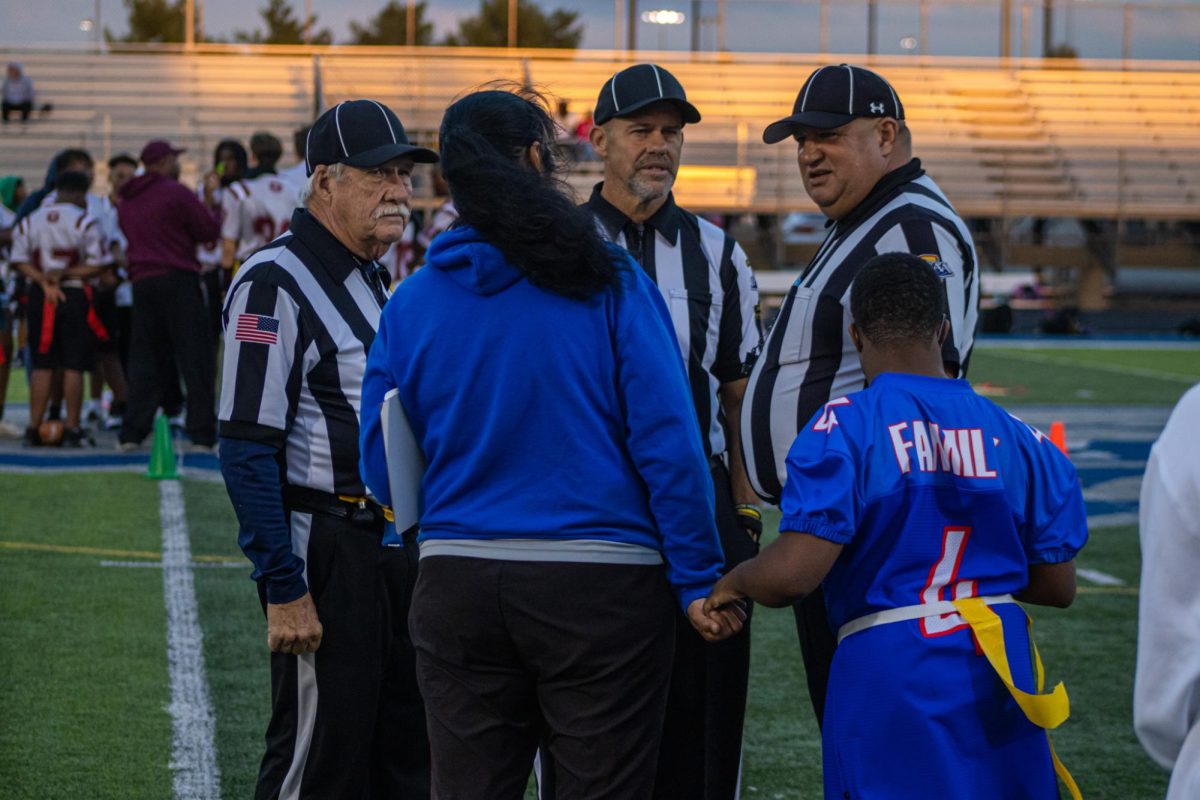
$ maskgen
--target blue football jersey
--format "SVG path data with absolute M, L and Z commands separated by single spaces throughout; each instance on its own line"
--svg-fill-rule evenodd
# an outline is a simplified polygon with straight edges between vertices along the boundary
M 869 388 L 828 403 L 799 434 L 787 456 L 787 480 L 782 499 L 781 531 L 806 532 L 846 546 L 823 584 L 833 629 L 871 612 L 926 602 L 1018 592 L 1027 585 L 1029 564 L 1069 562 L 1087 541 L 1086 516 L 1077 473 L 1069 460 L 1042 434 L 974 392 L 966 381 L 888 373 L 878 376 Z M 965 624 L 956 613 L 920 621 L 922 635 L 933 637 L 964 629 Z
M 1077 475 L 1069 461 L 1049 440 L 957 380 L 884 373 L 865 390 L 828 403 L 800 433 L 788 454 L 780 530 L 808 533 L 845 545 L 823 586 L 833 628 L 875 611 L 957 598 L 1015 593 L 1027 586 L 1029 564 L 1072 560 L 1086 540 L 1086 518 Z M 900 800 L 969 796 L 973 800 L 1050 800 L 1059 797 L 1046 733 L 1029 721 L 975 645 L 972 633 L 957 613 L 874 626 L 843 639 L 834 656 L 823 724 L 825 796 Z M 1018 603 L 993 606 L 1000 618 L 1014 683 L 1026 692 L 1036 691 L 1027 620 Z

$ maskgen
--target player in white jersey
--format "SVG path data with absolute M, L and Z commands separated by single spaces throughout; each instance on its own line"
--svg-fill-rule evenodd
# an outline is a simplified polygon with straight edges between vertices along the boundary
M 221 313 L 225 288 L 229 282 L 222 270 L 223 263 L 220 239 L 197 245 L 196 260 L 200 264 L 201 285 L 207 314 L 214 341 L 219 341 L 222 332 Z M 213 154 L 213 173 L 217 175 L 220 186 L 215 190 L 214 197 L 223 219 L 227 217 L 226 204 L 230 202 L 230 188 L 246 177 L 249 168 L 246 148 L 237 139 L 222 139 L 215 148 Z M 197 187 L 197 195 L 203 202 L 205 197 L 204 180 Z M 176 395 L 172 392 L 171 397 L 175 405 Z M 180 403 L 183 397 L 179 395 L 177 399 Z
M 101 220 L 101 228 L 108 250 L 108 256 L 111 266 L 95 279 L 93 305 L 109 336 L 108 342 L 98 343 L 96 351 L 96 367 L 90 382 L 90 400 L 85 403 L 84 418 L 90 418 L 89 409 L 95 410 L 97 418 L 104 412 L 103 426 L 108 430 L 119 429 L 127 404 L 127 385 L 125 371 L 131 322 L 132 291 L 124 270 L 127 243 L 117 221 L 117 207 L 120 187 L 135 176 L 138 163 L 130 154 L 120 153 L 107 160 L 109 192 L 101 197 L 106 220 Z M 108 408 L 104 408 L 103 396 L 106 385 L 111 394 Z
M 294 174 L 284 175 L 277 174 L 276 166 L 282 154 L 282 145 L 278 138 L 269 133 L 258 131 L 251 137 L 250 144 L 256 164 L 244 180 L 231 185 L 222 203 L 223 214 L 221 263 L 227 269 L 244 260 L 255 251 L 287 231 L 294 209 L 301 205 L 300 198 L 305 179 L 298 179 Z
M 300 187 L 270 172 L 249 180 L 236 182 L 227 187 L 222 203 L 224 215 L 222 225 L 222 265 L 228 270 L 263 246 L 287 231 L 294 210 L 300 206 Z
M 401 240 L 397 241 L 378 261 L 389 274 L 389 286 L 393 287 L 413 273 L 424 260 L 424 255 L 435 237 L 452 226 L 459 218 L 459 214 L 449 194 L 449 189 L 441 172 L 435 169 L 433 173 L 433 184 L 435 195 L 443 200 L 442 204 L 426 215 L 425 223 L 418 227 L 416 220 L 410 221 Z
M 86 150 L 73 152 L 72 160 L 63 171 L 83 172 L 88 178 L 88 191 L 85 197 L 86 213 L 98 223 L 102 244 L 102 263 L 107 269 L 90 282 L 95 295 L 91 298 L 92 306 L 99 311 L 101 306 L 109 306 L 108 294 L 101 291 L 102 281 L 106 285 L 112 285 L 116 268 L 116 252 L 123 244 L 117 220 L 116 207 L 107 195 L 96 194 L 91 191 L 95 178 L 94 163 Z M 108 383 L 114 394 L 124 396 L 124 377 L 117 359 L 115 339 L 111 337 L 95 350 L 95 366 L 90 379 L 90 399 L 84 404 L 83 416 L 86 421 L 99 421 L 102 409 L 103 383 Z M 51 418 L 55 418 L 61 408 L 63 395 L 62 375 L 55 375 L 49 405 Z M 42 198 L 39 208 L 59 203 L 57 190 L 52 189 Z M 111 334 L 112 319 L 103 319 L 105 325 Z
M 92 369 L 94 342 L 108 337 L 91 304 L 92 289 L 85 281 L 101 272 L 104 261 L 103 240 L 99 223 L 84 210 L 89 180 L 85 173 L 68 171 L 56 176 L 57 202 L 41 207 L 20 222 L 14 235 L 11 257 L 14 266 L 31 281 L 27 307 L 31 361 L 30 426 L 25 432 L 26 443 L 34 447 L 42 443 L 37 429 L 46 411 L 54 370 L 64 369 L 64 397 L 68 408 L 63 444 L 81 447 L 87 440 L 80 426 L 84 372 Z
M 307 167 L 306 163 L 307 143 L 307 137 L 310 126 L 305 125 L 296 129 L 293 133 L 293 148 L 297 161 L 292 166 L 277 170 L 277 175 L 289 183 L 297 184 L 302 187 L 307 183 Z

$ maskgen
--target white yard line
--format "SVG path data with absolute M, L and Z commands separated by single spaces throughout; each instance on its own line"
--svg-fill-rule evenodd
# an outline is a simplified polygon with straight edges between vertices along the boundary
M 162 539 L 164 600 L 167 614 L 168 669 L 171 698 L 169 708 L 172 719 L 172 753 L 170 766 L 173 772 L 174 797 L 178 800 L 218 800 L 221 791 L 214 740 L 215 720 L 204 667 L 203 637 L 198 618 L 198 607 L 194 586 L 189 539 L 181 483 L 176 480 L 164 480 L 159 482 Z
M 1196 382 L 1196 377 L 1163 371 L 1150 369 L 1093 362 L 1026 352 L 1007 352 L 988 350 L 988 356 L 1080 369 L 1088 369 L 1112 373 L 1120 375 L 1142 377 L 1191 385 Z
M 1101 586 L 1125 586 L 1125 581 L 1116 577 L 1100 571 L 1086 568 L 1077 568 L 1076 572 L 1078 576 L 1094 584 Z
M 159 561 L 123 561 L 101 560 L 98 566 L 105 567 L 136 568 L 163 568 L 163 563 Z M 224 561 L 220 562 L 191 562 L 190 567 L 194 569 L 229 569 L 246 568 L 245 563 L 234 561 Z

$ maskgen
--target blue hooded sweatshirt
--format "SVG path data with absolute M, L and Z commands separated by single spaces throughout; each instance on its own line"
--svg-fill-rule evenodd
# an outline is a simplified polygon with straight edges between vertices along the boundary
M 401 284 L 383 311 L 364 377 L 361 428 L 362 475 L 367 486 L 383 503 L 390 499 L 379 412 L 384 395 L 395 387 L 428 465 L 421 484 L 420 542 L 423 556 L 436 552 L 515 560 L 666 564 L 667 577 L 683 607 L 709 593 L 724 560 L 714 521 L 712 484 L 678 346 L 658 289 L 622 249 L 611 248 L 620 261 L 619 284 L 586 300 L 570 299 L 533 285 L 472 227 L 462 226 L 440 234 L 429 249 L 427 266 Z

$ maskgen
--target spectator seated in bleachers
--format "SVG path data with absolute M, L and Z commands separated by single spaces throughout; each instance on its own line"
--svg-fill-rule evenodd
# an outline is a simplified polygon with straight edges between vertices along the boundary
M 22 124 L 28 122 L 33 108 L 35 97 L 33 82 L 24 72 L 21 64 L 17 62 L 9 62 L 2 88 L 2 122 L 8 124 L 12 112 L 19 112 Z

